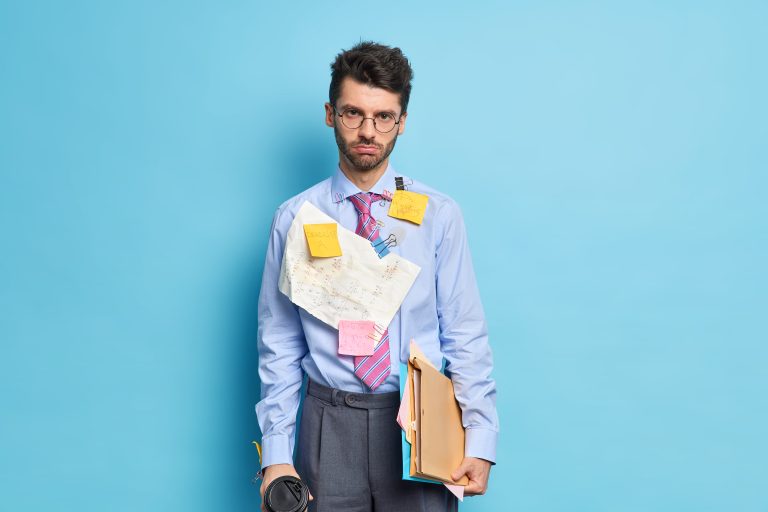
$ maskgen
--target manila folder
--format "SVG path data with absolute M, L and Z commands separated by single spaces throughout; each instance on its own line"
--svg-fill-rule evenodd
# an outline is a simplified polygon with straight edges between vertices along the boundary
M 460 406 L 456 400 L 451 380 L 429 364 L 414 358 L 414 369 L 420 373 L 418 390 L 420 395 L 416 401 L 420 410 L 414 411 L 417 415 L 418 459 L 417 464 L 419 476 L 435 479 L 451 484 L 468 485 L 468 478 L 464 475 L 459 481 L 453 482 L 451 475 L 459 466 L 464 458 L 465 442 L 465 433 L 462 421 Z

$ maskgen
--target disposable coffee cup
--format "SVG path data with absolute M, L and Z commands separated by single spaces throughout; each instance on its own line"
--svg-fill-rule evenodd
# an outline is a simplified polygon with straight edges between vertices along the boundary
M 300 480 L 292 476 L 282 476 L 272 481 L 265 490 L 264 497 L 264 504 L 267 512 L 306 512 L 309 498 L 309 492 L 307 486 Z

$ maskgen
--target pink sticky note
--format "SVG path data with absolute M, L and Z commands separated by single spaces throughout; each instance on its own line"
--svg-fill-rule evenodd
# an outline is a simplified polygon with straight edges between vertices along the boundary
M 338 354 L 361 356 L 370 355 L 374 354 L 374 341 L 372 337 L 374 332 L 374 321 L 339 320 L 339 343 Z
M 449 489 L 449 491 L 453 493 L 459 500 L 463 502 L 464 492 L 464 486 L 458 485 L 449 484 L 445 483 L 445 487 Z

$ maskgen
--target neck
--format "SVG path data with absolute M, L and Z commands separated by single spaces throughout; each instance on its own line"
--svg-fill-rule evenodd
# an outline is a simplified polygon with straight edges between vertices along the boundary
M 362 171 L 353 166 L 343 158 L 343 155 L 339 154 L 339 166 L 345 176 L 362 191 L 367 192 L 375 185 L 387 169 L 389 158 L 385 159 L 380 165 L 373 169 Z

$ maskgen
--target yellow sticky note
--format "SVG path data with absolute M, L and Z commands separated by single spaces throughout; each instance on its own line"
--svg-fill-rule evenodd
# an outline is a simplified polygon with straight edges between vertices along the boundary
M 304 224 L 304 230 L 312 257 L 333 257 L 343 255 L 338 240 L 337 223 L 323 223 L 321 224 Z
M 428 196 L 414 192 L 403 190 L 395 190 L 388 215 L 392 217 L 403 219 L 417 224 L 421 224 L 426 210 L 428 200 Z

